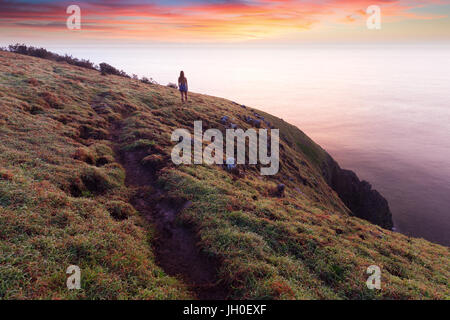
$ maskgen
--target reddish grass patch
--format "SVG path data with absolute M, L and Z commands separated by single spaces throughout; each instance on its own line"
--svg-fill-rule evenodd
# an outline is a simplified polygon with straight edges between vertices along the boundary
M 37 87 L 39 85 L 39 81 L 33 78 L 31 78 L 27 80 L 27 83 L 30 85 L 34 87 Z
M 11 170 L 4 169 L 0 169 L 0 179 L 5 180 L 11 181 L 12 180 L 14 176 Z
M 52 108 L 59 108 L 61 107 L 61 103 L 60 99 L 53 94 L 47 91 L 44 91 L 39 94 L 40 97 L 44 99 L 48 106 Z
M 95 163 L 95 158 L 93 154 L 88 149 L 84 148 L 78 148 L 75 152 L 73 156 L 74 159 L 79 160 L 92 165 Z

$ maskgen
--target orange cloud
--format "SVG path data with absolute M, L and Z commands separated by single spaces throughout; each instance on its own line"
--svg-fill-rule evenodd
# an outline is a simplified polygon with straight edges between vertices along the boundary
M 220 2 L 202 1 L 180 1 L 176 6 L 173 2 L 161 1 L 157 2 L 139 1 L 125 2 L 101 0 L 93 3 L 80 3 L 82 14 L 82 30 L 78 33 L 78 37 L 93 38 L 120 38 L 144 40 L 176 41 L 180 40 L 187 41 L 203 40 L 208 41 L 239 41 L 251 39 L 269 39 L 313 29 L 317 26 L 336 23 L 350 24 L 356 23 L 365 17 L 365 8 L 372 4 L 374 0 L 326 0 L 322 1 L 272 0 L 224 1 Z M 65 23 L 67 16 L 65 9 L 70 4 L 57 1 L 46 1 L 41 3 L 18 1 L 0 0 L 0 25 L 4 33 L 8 32 L 33 35 L 45 31 L 57 36 L 66 32 Z M 376 0 L 382 8 L 383 22 L 405 20 L 438 19 L 448 16 L 426 13 L 427 6 L 443 4 L 439 0 L 428 2 L 396 0 Z

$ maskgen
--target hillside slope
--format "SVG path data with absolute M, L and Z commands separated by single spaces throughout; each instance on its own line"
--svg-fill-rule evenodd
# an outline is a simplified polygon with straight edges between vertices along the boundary
M 254 109 L 246 108 L 227 100 L 199 94 L 191 94 L 189 103 L 181 106 L 177 90 L 117 76 L 103 76 L 97 71 L 0 51 L 0 298 L 174 299 L 195 298 L 300 299 L 449 298 L 450 255 L 449 248 L 392 232 L 353 216 L 350 210 L 368 219 L 375 214 L 366 212 L 378 206 L 380 215 L 375 222 L 388 228 L 390 217 L 380 196 L 348 172 L 342 171 L 326 153 L 298 129 L 271 115 L 256 111 L 280 131 L 280 172 L 274 176 L 261 176 L 256 166 L 242 166 L 240 174 L 233 174 L 216 165 L 174 166 L 170 160 L 172 131 L 177 128 L 187 128 L 192 131 L 194 121 L 203 120 L 203 128 L 226 128 L 219 120 L 226 114 L 241 128 L 251 127 L 244 119 L 254 115 Z M 67 267 L 73 264 L 80 266 L 82 273 L 82 291 L 68 291 L 65 285 Z M 366 268 L 376 264 L 382 269 L 382 290 L 368 290 Z M 286 184 L 285 197 L 277 197 L 274 191 L 279 183 Z M 352 199 L 355 190 L 363 190 L 358 199 Z

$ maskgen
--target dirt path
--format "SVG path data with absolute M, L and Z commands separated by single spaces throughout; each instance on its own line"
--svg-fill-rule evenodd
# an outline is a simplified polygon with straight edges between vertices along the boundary
M 189 227 L 176 223 L 176 217 L 178 213 L 189 205 L 189 203 L 165 198 L 163 192 L 156 187 L 157 171 L 141 166 L 141 160 L 148 155 L 146 151 L 131 151 L 121 153 L 118 147 L 119 138 L 122 132 L 121 123 L 116 123 L 111 130 L 111 139 L 115 145 L 115 152 L 119 161 L 126 171 L 126 185 L 134 190 L 134 196 L 131 203 L 148 221 L 156 226 L 156 239 L 153 244 L 157 264 L 168 274 L 183 280 L 187 284 L 198 299 L 206 299 L 211 300 L 226 299 L 228 292 L 217 277 L 217 263 L 200 253 L 196 245 L 197 241 L 195 234 Z

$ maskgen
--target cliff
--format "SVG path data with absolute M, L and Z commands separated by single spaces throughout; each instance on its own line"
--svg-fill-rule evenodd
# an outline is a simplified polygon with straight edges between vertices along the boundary
M 369 221 L 382 227 L 390 230 L 393 226 L 392 215 L 387 200 L 377 191 L 372 189 L 372 186 L 366 181 L 361 181 L 353 171 L 341 169 L 337 162 L 331 156 L 327 155 L 325 163 L 322 169 L 324 177 L 329 186 L 337 193 L 345 205 L 351 210 L 352 214 L 358 217 Z

